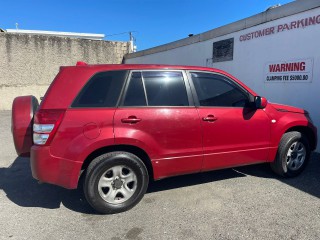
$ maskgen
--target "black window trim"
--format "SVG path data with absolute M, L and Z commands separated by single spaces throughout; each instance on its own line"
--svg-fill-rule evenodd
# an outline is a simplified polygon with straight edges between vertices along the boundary
M 242 92 L 247 96 L 249 102 L 253 102 L 254 98 L 255 97 L 242 86 L 238 83 L 229 77 L 221 73 L 217 72 L 206 71 L 196 70 L 186 70 L 188 79 L 191 88 L 193 99 L 194 97 L 195 106 L 198 108 L 244 108 L 246 107 L 236 106 L 201 106 L 199 100 L 194 84 L 192 78 L 191 74 L 194 73 L 203 73 L 221 76 L 221 77 L 225 78 L 222 80 L 229 82 L 234 85 Z
M 128 80 L 130 70 L 126 69 L 114 69 L 116 70 L 109 69 L 111 70 L 98 71 L 93 74 L 86 82 L 73 100 L 69 107 L 69 109 L 111 109 L 118 108 L 121 98 L 123 94 L 124 89 Z M 92 107 L 88 106 L 82 107 L 77 107 L 73 106 L 81 95 L 84 90 L 87 87 L 91 80 L 92 79 L 97 75 L 101 73 L 110 72 L 114 72 L 117 71 L 121 71 L 126 72 L 125 75 L 123 84 L 121 88 L 119 96 L 114 107 L 105 107 L 107 106 L 99 107 Z
M 143 89 L 145 97 L 146 102 L 146 106 L 149 106 L 149 102 L 147 93 L 146 89 L 145 82 L 143 75 L 143 73 L 142 73 L 143 71 L 140 71 L 142 84 L 143 85 Z M 129 85 L 130 80 L 131 82 L 131 77 L 128 81 L 128 87 Z
M 124 90 L 122 93 L 120 101 L 118 106 L 122 108 L 161 108 L 165 107 L 170 108 L 182 108 L 195 107 L 194 101 L 190 87 L 187 74 L 185 70 L 175 69 L 140 69 L 138 70 L 131 70 L 129 74 L 128 75 L 127 80 L 125 84 Z M 145 84 L 143 80 L 143 72 L 180 72 L 182 75 L 184 84 L 186 89 L 187 97 L 189 105 L 187 106 L 149 106 L 146 91 Z M 141 74 L 143 87 L 147 105 L 145 106 L 124 106 L 124 99 L 126 95 L 132 75 L 135 72 L 140 72 Z

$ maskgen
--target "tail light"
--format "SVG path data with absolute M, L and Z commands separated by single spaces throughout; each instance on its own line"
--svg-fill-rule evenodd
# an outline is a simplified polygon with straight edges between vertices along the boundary
M 34 117 L 33 132 L 33 140 L 34 144 L 39 145 L 49 145 L 51 142 L 61 122 L 65 112 L 65 110 L 59 109 L 47 110 L 39 109 L 41 110 L 37 111 Z

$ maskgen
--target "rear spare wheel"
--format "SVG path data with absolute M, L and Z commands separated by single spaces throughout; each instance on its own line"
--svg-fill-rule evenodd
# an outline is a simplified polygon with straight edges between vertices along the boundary
M 16 151 L 19 156 L 29 156 L 31 147 L 33 143 L 32 137 L 32 133 L 33 117 L 39 105 L 38 100 L 33 96 L 21 96 L 15 98 L 12 105 L 12 123 L 11 128 L 13 136 L 14 143 Z

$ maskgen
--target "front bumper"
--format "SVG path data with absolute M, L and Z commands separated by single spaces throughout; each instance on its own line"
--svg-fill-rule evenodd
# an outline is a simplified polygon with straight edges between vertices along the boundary
M 56 157 L 51 155 L 49 146 L 37 146 L 33 145 L 31 149 L 31 159 L 30 157 L 32 174 L 34 178 L 42 182 L 48 183 L 60 186 L 69 189 L 73 189 L 77 188 L 79 178 L 82 164 L 81 162 L 77 162 L 70 160 Z

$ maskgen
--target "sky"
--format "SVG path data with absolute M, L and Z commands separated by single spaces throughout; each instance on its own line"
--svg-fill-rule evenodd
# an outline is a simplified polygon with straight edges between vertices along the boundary
M 106 40 L 119 41 L 129 41 L 129 32 L 132 31 L 136 40 L 137 50 L 142 50 L 185 38 L 190 34 L 198 34 L 265 11 L 268 7 L 278 4 L 285 5 L 293 0 L 178 0 L 88 0 L 63 0 L 65 1 L 57 0 L 52 1 L 44 0 L 31 0 L 27 1 L 19 0 L 6 0 L 1 2 L 0 24 L 0 28 L 5 29 L 15 29 L 18 22 L 18 29 L 55 31 L 89 33 L 100 33 L 106 35 Z

